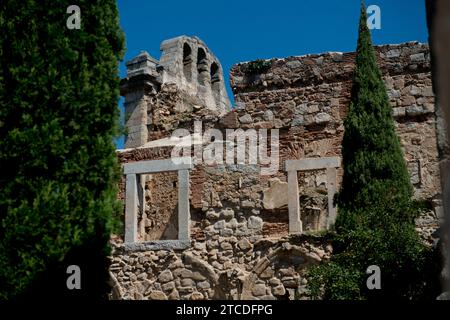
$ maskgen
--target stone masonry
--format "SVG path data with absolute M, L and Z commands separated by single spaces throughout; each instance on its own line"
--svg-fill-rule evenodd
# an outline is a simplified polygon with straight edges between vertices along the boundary
M 125 232 L 114 237 L 110 271 L 113 299 L 308 299 L 306 269 L 331 257 L 332 249 L 325 231 L 332 229 L 337 210 L 332 201 L 342 179 L 341 144 L 350 95 L 355 53 L 328 53 L 237 64 L 231 69 L 230 79 L 236 102 L 234 108 L 230 108 L 219 61 L 199 39 L 184 36 L 162 42 L 162 58 L 158 61 L 144 52 L 127 63 L 127 78 L 122 80 L 121 91 L 125 98 L 127 136 L 125 149 L 116 153 L 124 167 L 124 175 L 119 196 L 126 204 L 124 212 Z M 432 89 L 428 45 L 414 43 L 376 47 L 378 62 L 383 73 L 397 128 L 414 188 L 414 197 L 426 204 L 427 209 L 416 223 L 427 245 L 436 245 L 436 230 L 442 217 L 435 105 Z M 256 130 L 279 130 L 278 149 L 268 148 L 269 152 L 278 156 L 280 166 L 271 174 L 261 174 L 265 166 L 261 163 L 211 164 L 195 161 L 189 167 L 175 167 L 170 164 L 174 144 L 170 137 L 175 129 L 184 129 L 194 137 L 191 147 L 209 145 L 211 141 L 195 140 L 196 121 L 202 121 L 202 129 L 214 128 L 223 133 L 228 129 Z
M 151 57 L 147 52 L 143 52 L 127 63 L 127 78 L 123 80 L 121 90 L 125 100 L 125 107 L 126 127 L 128 131 L 126 143 L 127 148 L 138 147 L 153 139 L 152 132 L 162 129 L 169 130 L 175 127 L 170 126 L 171 114 L 176 114 L 175 121 L 179 120 L 181 114 L 190 114 L 196 109 L 202 108 L 216 115 L 223 115 L 231 108 L 224 84 L 222 67 L 217 59 L 200 39 L 182 36 L 164 41 L 161 45 L 162 56 L 159 61 Z M 174 104 L 168 110 L 163 107 L 166 103 Z M 171 93 L 176 93 L 175 97 L 171 98 Z

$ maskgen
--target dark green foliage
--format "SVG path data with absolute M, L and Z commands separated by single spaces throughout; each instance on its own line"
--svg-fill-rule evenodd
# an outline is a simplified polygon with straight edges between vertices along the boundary
M 0 299 L 8 299 L 29 294 L 36 298 L 50 298 L 43 293 L 51 294 L 53 298 L 66 296 L 99 297 L 105 290 L 105 269 L 109 235 L 119 208 L 116 185 L 119 173 L 113 140 L 118 131 L 119 110 L 117 106 L 119 94 L 118 62 L 122 56 L 124 39 L 119 24 L 115 0 L 79 1 L 75 2 L 81 9 L 81 29 L 68 30 L 66 9 L 72 1 L 23 1 L 3 0 L 0 9 L 0 261 Z M 66 290 L 66 267 L 71 264 L 80 265 L 82 273 L 82 289 L 77 293 Z
M 399 140 L 396 134 L 391 108 L 380 70 L 377 65 L 370 34 L 366 24 L 366 11 L 362 4 L 359 28 L 359 35 L 350 107 L 345 123 L 345 131 L 342 150 L 344 173 L 342 187 L 338 197 L 338 215 L 335 227 L 335 254 L 331 262 L 310 271 L 311 280 L 310 287 L 313 294 L 318 295 L 323 290 L 324 299 L 415 299 L 434 294 L 433 289 L 434 282 L 423 277 L 433 266 L 427 262 L 427 256 L 431 254 L 422 243 L 415 229 L 414 220 L 419 210 L 412 200 L 412 188 Z M 381 268 L 382 290 L 368 290 L 366 284 L 367 275 L 365 270 L 371 265 L 377 265 Z
M 247 75 L 254 75 L 263 73 L 267 71 L 271 67 L 271 63 L 272 62 L 261 59 L 257 59 L 259 60 L 252 61 L 247 64 L 244 71 Z

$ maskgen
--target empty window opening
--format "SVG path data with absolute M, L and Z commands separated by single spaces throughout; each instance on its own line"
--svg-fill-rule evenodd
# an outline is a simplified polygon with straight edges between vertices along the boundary
M 215 100 L 217 105 L 219 103 L 220 95 L 220 77 L 218 63 L 214 62 L 211 64 L 210 73 L 211 89 Z
M 335 222 L 337 210 L 333 199 L 336 192 L 337 170 L 340 166 L 341 161 L 339 157 L 322 157 L 320 158 L 306 158 L 295 160 L 286 160 L 285 164 L 285 168 L 288 174 L 288 200 L 289 222 L 289 233 L 302 233 L 303 229 L 308 230 L 320 230 L 329 229 Z M 300 173 L 300 180 L 306 183 L 299 189 L 299 171 L 308 173 Z
M 189 81 L 191 80 L 192 74 L 192 51 L 190 46 L 186 43 L 185 42 L 183 49 L 183 69 L 185 78 Z
M 204 49 L 200 48 L 198 49 L 197 60 L 197 61 L 198 83 L 201 85 L 205 85 L 208 75 L 208 67 L 206 55 Z
M 145 175 L 144 186 L 144 199 L 145 203 L 143 211 L 139 212 L 138 223 L 139 234 L 137 238 L 141 241 L 164 240 L 177 239 L 178 233 L 178 204 L 177 172 L 161 172 L 159 173 L 149 174 Z

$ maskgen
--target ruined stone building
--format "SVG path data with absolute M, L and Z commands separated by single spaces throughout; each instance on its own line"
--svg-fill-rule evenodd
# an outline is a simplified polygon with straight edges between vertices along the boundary
M 113 239 L 114 247 L 110 269 L 113 299 L 307 299 L 305 269 L 330 257 L 333 251 L 325 235 L 333 226 L 337 210 L 332 199 L 339 188 L 342 175 L 341 158 L 341 143 L 344 129 L 343 124 L 349 104 L 355 53 L 334 52 L 243 63 L 232 66 L 230 78 L 236 104 L 232 107 L 225 88 L 223 71 L 219 61 L 200 39 L 183 36 L 162 42 L 160 61 L 143 52 L 127 63 L 127 77 L 121 81 L 121 93 L 125 98 L 126 127 L 128 131 L 124 150 L 117 150 L 124 174 L 119 197 L 124 201 L 124 232 Z M 426 243 L 433 245 L 441 216 L 438 133 L 431 79 L 428 45 L 412 42 L 398 45 L 387 45 L 376 47 L 378 62 L 383 74 L 416 198 L 427 204 L 429 209 L 416 223 Z M 250 161 L 250 148 L 238 150 L 233 143 L 235 136 L 227 136 L 227 129 L 250 140 L 256 137 L 268 142 L 260 151 L 278 161 L 275 167 L 261 156 L 256 163 Z M 231 147 L 233 162 L 202 160 L 207 146 L 215 143 Z M 180 143 L 193 152 L 173 159 L 173 149 Z M 203 135 L 206 129 L 214 129 L 214 136 Z M 239 156 L 246 156 L 244 161 L 239 161 Z

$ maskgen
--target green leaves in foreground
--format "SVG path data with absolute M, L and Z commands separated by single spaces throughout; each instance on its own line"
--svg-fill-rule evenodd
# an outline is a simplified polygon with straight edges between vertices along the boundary
M 4 0 L 0 9 L 0 122 L 0 299 L 9 299 L 29 294 L 34 298 L 60 297 L 69 294 L 65 286 L 66 268 L 71 264 L 79 264 L 83 273 L 82 295 L 97 298 L 103 295 L 106 284 L 105 277 L 109 234 L 115 222 L 114 216 L 118 211 L 116 186 L 119 174 L 113 139 L 118 132 L 119 111 L 117 105 L 119 93 L 118 63 L 122 56 L 124 39 L 119 24 L 116 2 L 112 0 L 98 1 L 77 1 L 81 11 L 81 28 L 69 30 L 65 23 L 69 15 L 66 11 L 71 1 L 14 1 Z

